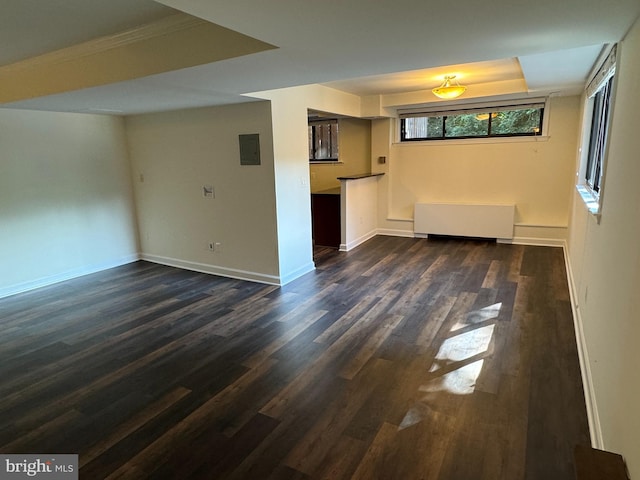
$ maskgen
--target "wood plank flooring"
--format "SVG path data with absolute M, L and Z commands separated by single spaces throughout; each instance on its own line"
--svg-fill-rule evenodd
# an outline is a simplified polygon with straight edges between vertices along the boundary
M 143 261 L 0 300 L 0 453 L 79 453 L 81 479 L 196 479 L 573 480 L 573 452 L 576 444 L 590 444 L 562 249 L 454 239 L 415 239 L 378 236 L 347 254 L 324 248 L 316 252 L 317 270 L 281 288 L 189 272 Z

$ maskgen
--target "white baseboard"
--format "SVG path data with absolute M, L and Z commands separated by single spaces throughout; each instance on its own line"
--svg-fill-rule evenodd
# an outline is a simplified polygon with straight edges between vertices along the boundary
M 219 266 L 188 261 L 174 258 L 142 253 L 141 259 L 150 262 L 180 268 L 188 270 L 242 280 L 246 280 L 273 285 L 282 285 L 281 278 L 277 276 L 223 267 Z
M 2 298 L 58 283 L 120 266 L 137 261 L 141 258 L 138 253 L 124 256 L 115 260 L 90 265 L 77 268 L 29 281 L 13 285 L 6 287 L 0 288 L 0 298 Z
M 522 245 L 562 247 L 565 243 L 564 239 L 526 237 L 515 237 L 511 239 L 497 239 L 498 243 L 513 244 Z M 418 238 L 428 238 L 428 234 L 415 233 L 411 230 L 378 229 L 377 234 L 381 235 L 405 237 Z
M 25 282 L 0 288 L 0 298 L 3 298 L 72 279 L 120 266 L 140 260 L 204 273 L 274 285 L 283 285 L 315 269 L 315 265 L 310 263 L 283 277 L 264 274 L 187 261 L 172 258 L 153 255 L 135 253 L 112 261 L 90 265 Z
M 377 232 L 378 235 L 405 237 L 412 238 L 416 236 L 412 230 L 385 229 L 378 229 Z
M 281 276 L 279 285 L 285 285 L 290 282 L 314 270 L 315 270 L 315 265 L 312 261 L 311 263 L 307 264 L 300 268 L 284 276 Z
M 371 231 L 354 240 L 345 244 L 340 244 L 339 251 L 348 251 L 358 246 L 377 235 L 377 230 L 371 230 Z
M 512 239 L 497 239 L 498 243 L 521 245 L 538 246 L 563 247 L 566 242 L 562 239 L 548 238 L 526 237 L 515 237 Z
M 565 264 L 567 275 L 571 306 L 573 315 L 575 333 L 584 393 L 592 447 L 599 449 L 604 449 L 603 437 L 599 417 L 595 393 L 593 386 L 590 364 L 588 357 L 588 353 L 580 310 L 577 301 L 577 292 L 571 266 L 569 259 L 566 241 L 563 245 Z

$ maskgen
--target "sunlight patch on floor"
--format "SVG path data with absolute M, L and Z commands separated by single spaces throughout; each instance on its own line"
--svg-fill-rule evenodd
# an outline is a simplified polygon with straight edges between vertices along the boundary
M 498 317 L 502 303 L 497 303 L 472 312 L 465 316 L 464 322 L 456 322 L 450 331 L 455 332 L 464 328 L 466 330 L 450 337 L 443 341 L 428 371 L 430 377 L 428 381 L 419 387 L 419 391 L 428 394 L 441 392 L 456 395 L 471 395 L 475 390 L 477 381 L 482 371 L 485 359 L 481 356 L 488 351 L 495 331 L 495 323 L 486 323 Z M 398 429 L 401 430 L 421 422 L 424 415 L 423 411 L 426 406 L 427 397 L 409 409 L 405 415 Z
M 451 329 L 452 332 L 459 330 L 468 326 L 469 325 L 481 323 L 494 318 L 498 317 L 502 306 L 502 302 L 500 302 L 468 313 L 465 318 L 463 322 L 457 322 Z

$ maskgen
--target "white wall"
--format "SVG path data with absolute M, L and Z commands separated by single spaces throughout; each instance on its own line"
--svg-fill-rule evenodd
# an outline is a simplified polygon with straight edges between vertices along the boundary
M 273 142 L 277 211 L 277 230 L 280 274 L 283 284 L 314 269 L 312 245 L 310 191 L 310 172 L 308 154 L 307 110 L 311 109 L 357 117 L 360 113 L 360 98 L 356 96 L 318 85 L 312 85 L 261 92 L 255 92 L 252 96 L 271 100 L 273 131 Z
M 142 254 L 148 260 L 216 274 L 279 284 L 278 250 L 275 221 L 276 217 L 271 112 L 269 102 L 252 102 L 234 105 L 176 111 L 127 117 L 126 124 L 132 166 Z M 255 133 L 260 135 L 261 165 L 241 165 L 238 135 Z M 214 186 L 215 198 L 206 198 L 203 194 L 204 185 Z M 213 253 L 207 248 L 210 242 L 217 244 Z
M 0 264 L 0 297 L 124 263 L 137 259 L 137 241 L 128 158 L 125 146 L 123 122 L 121 118 L 93 115 L 12 110 L 0 110 Z
M 553 239 L 561 242 L 567 234 L 574 169 L 579 113 L 579 97 L 557 97 L 551 99 L 549 107 L 549 137 L 487 141 L 451 141 L 395 143 L 394 125 L 387 120 L 375 120 L 373 127 L 372 157 L 387 156 L 387 165 L 373 165 L 373 170 L 386 172 L 380 188 L 382 210 L 381 229 L 413 232 L 412 217 L 415 202 L 510 204 L 516 204 L 515 236 L 529 240 Z
M 341 180 L 341 241 L 340 250 L 347 251 L 363 243 L 377 234 L 377 216 L 378 183 L 381 176 L 374 176 L 359 179 Z
M 596 446 L 620 453 L 625 457 L 631 478 L 640 478 L 640 377 L 637 372 L 640 361 L 640 254 L 640 189 L 637 182 L 640 177 L 640 136 L 637 131 L 640 103 L 640 20 L 635 25 L 620 46 L 621 56 L 617 69 L 617 88 L 611 122 L 610 143 L 606 167 L 601 221 L 590 215 L 580 197 L 574 193 L 573 212 L 569 241 L 569 255 L 579 316 L 578 320 L 583 332 L 593 397 L 599 424 Z

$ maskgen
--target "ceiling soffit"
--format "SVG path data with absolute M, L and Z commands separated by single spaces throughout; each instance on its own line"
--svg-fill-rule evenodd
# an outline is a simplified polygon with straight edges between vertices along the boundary
M 120 82 L 256 53 L 278 48 L 269 44 L 226 28 L 183 13 L 179 13 L 128 31 L 92 40 L 75 46 L 52 52 L 29 59 L 0 67 L 0 104 Z

